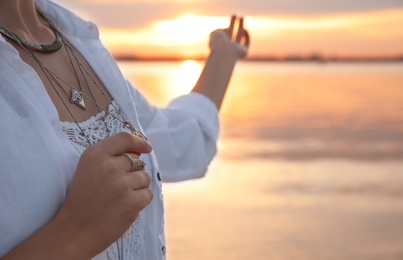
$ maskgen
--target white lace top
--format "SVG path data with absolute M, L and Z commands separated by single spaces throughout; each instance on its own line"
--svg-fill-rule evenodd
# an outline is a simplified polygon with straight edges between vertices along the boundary
M 61 122 L 63 131 L 67 134 L 71 143 L 76 150 L 81 155 L 89 145 L 87 139 L 93 144 L 107 137 L 124 131 L 128 131 L 123 125 L 123 117 L 118 113 L 119 109 L 114 100 L 108 107 L 108 114 L 103 111 L 83 122 L 79 123 L 80 129 L 76 123 L 68 122 Z M 106 251 L 106 255 L 108 259 L 121 259 L 123 255 L 123 259 L 138 259 L 144 247 L 144 215 L 141 211 L 138 217 L 123 237 L 109 247 Z M 83 136 L 82 131 L 84 132 L 86 137 Z

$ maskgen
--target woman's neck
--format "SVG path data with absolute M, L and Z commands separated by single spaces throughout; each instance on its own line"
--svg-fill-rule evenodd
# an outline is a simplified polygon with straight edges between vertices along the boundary
M 0 0 L 0 26 L 6 27 L 10 30 L 18 35 L 22 38 L 26 40 L 34 42 L 42 43 L 50 42 L 54 40 L 54 35 L 53 33 L 44 22 L 37 13 L 34 0 Z

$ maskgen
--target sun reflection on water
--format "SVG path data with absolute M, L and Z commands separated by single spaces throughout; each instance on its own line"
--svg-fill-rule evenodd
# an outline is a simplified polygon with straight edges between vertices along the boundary
M 202 68 L 201 64 L 193 60 L 186 60 L 179 64 L 173 75 L 170 78 L 170 86 L 169 86 L 175 95 L 181 95 L 189 93 L 196 83 L 201 72 Z

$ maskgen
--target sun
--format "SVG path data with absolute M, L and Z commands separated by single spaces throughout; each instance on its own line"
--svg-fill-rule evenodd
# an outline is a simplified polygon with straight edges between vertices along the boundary
M 162 37 L 160 43 L 166 45 L 190 45 L 205 40 L 206 36 L 213 30 L 219 27 L 224 24 L 224 19 L 220 17 L 216 17 L 200 16 L 192 14 L 186 14 L 175 19 L 169 20 L 162 20 L 155 22 L 152 28 L 154 32 Z

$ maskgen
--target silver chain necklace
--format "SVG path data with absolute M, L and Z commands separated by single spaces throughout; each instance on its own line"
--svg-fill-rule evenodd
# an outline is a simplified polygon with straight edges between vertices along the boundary
M 20 44 L 21 48 L 32 58 L 34 59 L 44 73 L 50 84 L 57 94 L 59 98 L 62 102 L 64 106 L 80 130 L 80 131 L 90 145 L 92 144 L 88 139 L 67 104 L 62 97 L 60 92 L 57 89 L 56 85 L 60 88 L 65 95 L 70 98 L 70 102 L 76 105 L 81 108 L 83 103 L 84 98 L 95 105 L 99 111 L 103 111 L 107 114 L 111 115 L 113 118 L 122 123 L 125 128 L 129 129 L 131 133 L 143 139 L 148 141 L 147 137 L 140 131 L 137 128 L 133 127 L 129 121 L 125 119 L 125 118 L 118 108 L 114 105 L 112 101 L 99 85 L 89 72 L 87 68 L 80 62 L 73 49 L 69 44 L 68 41 L 63 38 L 63 42 L 66 47 L 66 50 L 70 51 L 75 60 L 78 64 L 79 68 L 83 70 L 84 74 L 89 77 L 92 82 L 97 88 L 107 99 L 110 104 L 111 104 L 121 117 L 122 119 L 112 114 L 109 114 L 107 109 L 101 105 L 96 102 L 93 98 L 76 89 L 73 85 L 70 84 L 44 65 L 33 52 L 28 49 L 24 46 Z M 71 87 L 71 95 L 63 88 L 62 83 Z M 92 91 L 88 83 L 87 83 L 91 94 L 93 97 Z M 57 83 L 55 85 L 53 81 Z

